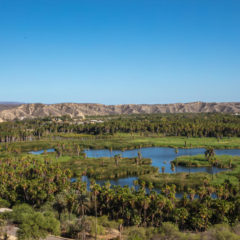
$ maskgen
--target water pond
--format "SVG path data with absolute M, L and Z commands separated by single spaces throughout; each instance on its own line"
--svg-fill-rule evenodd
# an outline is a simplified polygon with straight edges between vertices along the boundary
M 173 173 L 170 162 L 174 160 L 177 157 L 185 155 L 190 155 L 204 154 L 205 150 L 204 148 L 184 149 L 179 149 L 177 154 L 175 153 L 175 149 L 171 148 L 155 147 L 149 148 L 142 148 L 140 151 L 143 158 L 152 158 L 152 166 L 158 167 L 161 172 L 161 167 L 165 167 L 165 173 Z M 105 149 L 101 150 L 84 150 L 88 157 L 96 157 L 94 158 L 103 157 L 112 157 L 117 154 L 121 154 L 123 158 L 124 157 L 136 157 L 138 153 L 139 149 L 129 150 L 123 151 L 113 150 L 112 153 L 108 150 Z M 226 149 L 222 150 L 215 150 L 217 155 L 229 155 L 240 156 L 240 149 Z M 212 173 L 211 167 L 192 167 L 190 169 L 191 173 L 196 172 L 205 172 Z M 176 166 L 175 172 L 189 172 L 189 167 Z M 217 173 L 226 170 L 221 168 L 213 167 L 213 173 Z
M 129 158 L 138 156 L 138 151 L 142 152 L 141 153 L 143 158 L 152 158 L 152 166 L 158 167 L 160 172 L 162 167 L 166 168 L 165 169 L 165 173 L 169 173 L 189 172 L 193 173 L 196 172 L 200 172 L 215 173 L 213 174 L 223 171 L 227 170 L 215 167 L 211 168 L 212 167 L 191 167 L 175 166 L 175 171 L 173 172 L 171 169 L 171 162 L 177 157 L 185 155 L 190 155 L 204 154 L 205 150 L 204 148 L 182 149 L 178 149 L 178 153 L 175 153 L 175 149 L 171 148 L 157 147 L 152 147 L 148 148 L 145 148 L 130 150 L 123 151 L 117 150 L 110 151 L 106 149 L 96 150 L 84 150 L 88 157 L 92 158 L 107 157 L 112 157 L 117 154 L 121 154 L 123 158 L 124 157 L 129 157 Z M 109 180 L 112 185 L 118 185 L 123 186 L 127 185 L 130 187 L 134 187 L 134 181 L 138 179 L 137 177 L 128 177 L 124 178 L 114 179 Z M 222 149 L 220 150 L 215 150 L 216 155 L 227 155 L 240 156 L 240 149 Z M 89 190 L 90 182 L 87 176 L 83 176 L 82 180 L 86 182 Z M 40 154 L 44 153 L 44 149 L 39 151 L 31 151 L 30 154 Z M 97 180 L 96 182 L 102 186 L 108 179 L 104 180 Z M 54 152 L 54 149 L 47 149 L 46 152 Z
M 88 157 L 98 158 L 101 157 L 112 157 L 117 154 L 121 154 L 123 158 L 124 157 L 136 157 L 139 150 L 141 153 L 143 158 L 152 158 L 152 166 L 158 167 L 160 172 L 162 167 L 165 167 L 165 173 L 169 173 L 189 172 L 193 173 L 196 172 L 200 172 L 215 173 L 213 174 L 223 171 L 227 170 L 215 167 L 211 168 L 212 167 L 191 167 L 191 168 L 180 166 L 175 166 L 175 171 L 173 172 L 171 169 L 171 162 L 177 157 L 187 155 L 193 155 L 204 154 L 205 150 L 204 148 L 182 149 L 178 149 L 178 154 L 175 153 L 175 149 L 171 148 L 155 147 L 149 147 L 151 148 L 146 148 L 130 150 L 122 151 L 116 150 L 110 151 L 106 149 L 98 150 L 84 150 Z M 129 177 L 125 178 L 110 180 L 111 185 L 118 185 L 123 186 L 127 185 L 130 187 L 134 187 L 134 180 L 139 179 L 136 177 Z M 222 149 L 220 150 L 215 150 L 216 155 L 227 155 L 240 156 L 240 149 Z M 89 180 L 85 175 L 82 178 L 83 181 L 87 182 L 88 188 L 90 184 Z M 97 180 L 96 182 L 102 186 L 106 180 Z
M 36 155 L 42 154 L 46 151 L 48 153 L 55 152 L 55 149 L 49 149 L 45 150 L 33 151 L 28 152 L 31 154 Z

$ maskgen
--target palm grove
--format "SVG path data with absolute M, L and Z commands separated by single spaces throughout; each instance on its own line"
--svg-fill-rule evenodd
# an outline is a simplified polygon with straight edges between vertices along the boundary
M 217 137 L 215 138 L 240 136 L 240 128 L 239 123 L 240 119 L 239 115 L 212 113 L 206 114 L 163 114 L 119 116 L 111 117 L 102 117 L 103 121 L 100 123 L 92 123 L 88 121 L 82 122 L 85 124 L 77 124 L 73 122 L 69 116 L 64 116 L 60 118 L 61 122 L 56 122 L 54 117 L 49 117 L 42 119 L 36 119 L 20 121 L 16 120 L 11 122 L 0 123 L 0 142 L 4 142 L 25 141 L 38 138 L 56 133 L 75 133 L 80 134 L 82 133 L 94 135 L 102 135 L 107 134 L 112 135 L 119 132 L 133 134 L 133 133 L 148 134 L 160 134 L 166 136 L 176 136 L 199 137 Z
M 214 184 L 206 177 L 196 188 L 186 187 L 180 198 L 175 197 L 177 190 L 175 185 L 163 184 L 157 193 L 153 188 L 153 184 L 149 183 L 147 191 L 145 181 L 136 181 L 134 188 L 113 186 L 108 182 L 101 186 L 97 184 L 92 177 L 89 190 L 85 183 L 81 181 L 81 174 L 87 174 L 87 169 L 81 173 L 79 177 L 75 178 L 74 168 L 66 167 L 70 158 L 83 163 L 90 161 L 83 152 L 84 146 L 75 142 L 69 142 L 63 143 L 58 139 L 54 146 L 56 151 L 52 153 L 45 153 L 39 157 L 26 153 L 33 148 L 47 146 L 45 142 L 41 141 L 41 137 L 55 132 L 98 135 L 105 134 L 112 135 L 117 132 L 130 133 L 137 132 L 143 134 L 164 134 L 160 137 L 172 135 L 176 136 L 213 137 L 217 138 L 239 136 L 240 132 L 240 120 L 238 116 L 215 114 L 167 115 L 149 115 L 125 117 L 116 117 L 99 124 L 72 124 L 70 120 L 56 124 L 50 119 L 41 119 L 9 122 L 0 124 L 1 131 L 0 160 L 0 207 L 10 207 L 14 210 L 9 213 L 0 214 L 0 224 L 4 225 L 11 221 L 19 226 L 18 239 L 36 239 L 43 238 L 50 234 L 60 235 L 77 239 L 86 239 L 92 236 L 96 239 L 103 232 L 103 228 L 109 225 L 117 228 L 120 232 L 120 237 L 126 237 L 126 239 L 143 239 L 136 233 L 129 237 L 124 235 L 124 230 L 132 227 L 150 229 L 152 235 L 160 233 L 167 222 L 178 226 L 181 231 L 204 232 L 214 225 L 219 224 L 226 224 L 231 227 L 238 226 L 240 219 L 240 185 L 227 180 L 220 184 Z M 135 159 L 122 159 L 120 155 L 110 156 L 110 159 L 118 170 L 125 162 L 130 161 L 133 166 L 144 167 L 144 160 L 139 152 Z M 215 160 L 215 153 L 213 148 L 208 148 L 205 153 L 206 160 L 210 162 Z M 100 160 L 98 167 L 105 165 L 104 160 Z M 35 138 L 38 141 L 29 142 Z M 22 141 L 16 144 L 10 142 Z M 240 180 L 240 172 L 237 179 Z M 85 168 L 84 164 L 81 169 Z M 27 146 L 24 142 L 28 142 Z M 212 197 L 214 193 L 216 197 Z

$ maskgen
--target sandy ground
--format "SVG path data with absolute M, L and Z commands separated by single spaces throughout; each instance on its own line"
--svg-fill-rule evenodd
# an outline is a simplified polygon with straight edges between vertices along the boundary
M 17 236 L 17 232 L 19 228 L 15 227 L 17 226 L 12 225 L 8 225 L 3 228 L 3 233 L 5 234 L 6 232 L 9 238 L 7 239 L 11 240 L 15 240 L 17 239 L 16 234 Z
M 13 210 L 9 208 L 8 208 L 0 208 L 0 213 L 7 212 L 9 212 Z

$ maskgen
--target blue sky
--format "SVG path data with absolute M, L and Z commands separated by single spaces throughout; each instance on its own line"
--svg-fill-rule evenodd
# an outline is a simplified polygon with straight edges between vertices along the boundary
M 46 103 L 69 102 L 94 102 L 108 104 L 141 103 L 166 103 L 200 101 L 239 101 L 240 73 L 240 0 L 234 0 L 107 0 L 0 0 L 0 101 L 41 102 Z

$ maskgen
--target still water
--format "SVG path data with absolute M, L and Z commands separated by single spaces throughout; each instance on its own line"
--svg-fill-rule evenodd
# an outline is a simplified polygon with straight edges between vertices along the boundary
M 46 150 L 33 151 L 28 152 L 31 154 L 36 155 L 43 154 L 44 152 L 45 151 L 48 153 L 55 152 L 55 149 L 48 149 Z
M 92 158 L 107 157 L 112 157 L 117 154 L 121 154 L 122 157 L 127 157 L 131 158 L 133 157 L 137 157 L 139 150 L 141 153 L 143 158 L 152 158 L 152 166 L 158 167 L 160 172 L 162 167 L 165 167 L 165 173 L 170 173 L 188 172 L 192 173 L 197 172 L 203 172 L 212 173 L 212 167 L 191 167 L 191 168 L 179 166 L 175 166 L 175 171 L 173 172 L 171 169 L 171 162 L 177 157 L 185 155 L 190 155 L 204 154 L 205 150 L 204 148 L 182 149 L 178 149 L 178 153 L 176 153 L 174 148 L 153 147 L 149 148 L 145 148 L 130 150 L 123 151 L 117 150 L 110 151 L 106 149 L 98 150 L 84 150 L 88 157 Z M 134 181 L 138 179 L 138 177 L 124 177 L 126 178 L 113 179 L 109 180 L 112 185 L 116 185 L 134 187 Z M 227 155 L 240 156 L 240 149 L 224 149 L 222 150 L 215 150 L 216 155 Z M 222 171 L 226 171 L 228 169 L 224 169 L 213 167 L 213 172 L 214 174 Z M 89 190 L 90 182 L 87 176 L 83 176 L 82 181 L 86 182 Z M 40 154 L 44 153 L 44 149 L 39 151 L 31 151 L 30 154 Z M 97 180 L 96 182 L 102 186 L 108 179 L 103 180 Z M 47 149 L 46 152 L 54 152 L 54 149 Z M 73 181 L 76 179 L 72 179 Z
M 162 167 L 165 167 L 165 173 L 191 172 L 191 173 L 198 172 L 203 172 L 212 173 L 212 167 L 198 167 L 200 168 L 195 167 L 187 168 L 189 167 L 176 166 L 174 172 L 171 169 L 171 162 L 177 157 L 185 155 L 190 155 L 204 154 L 205 150 L 204 148 L 182 149 L 178 149 L 178 154 L 175 153 L 175 149 L 171 148 L 155 147 L 150 148 L 144 148 L 131 150 L 127 150 L 123 152 L 118 150 L 113 150 L 111 153 L 108 149 L 96 150 L 85 150 L 86 155 L 91 158 L 108 157 L 112 157 L 117 154 L 121 154 L 123 158 L 124 157 L 136 157 L 139 150 L 141 153 L 143 158 L 152 158 L 152 166 L 158 167 L 160 172 Z M 126 178 L 122 178 L 114 180 L 110 180 L 111 185 L 118 185 L 123 186 L 127 185 L 130 187 L 134 186 L 133 181 L 139 179 L 136 177 L 128 177 Z M 215 150 L 216 155 L 227 155 L 240 156 L 240 149 L 225 149 L 223 150 Z M 214 174 L 222 171 L 226 171 L 226 169 L 216 168 L 218 167 L 213 167 L 213 172 Z M 89 179 L 85 176 L 81 179 L 86 182 L 89 187 Z M 96 182 L 102 186 L 106 180 L 97 180 Z

